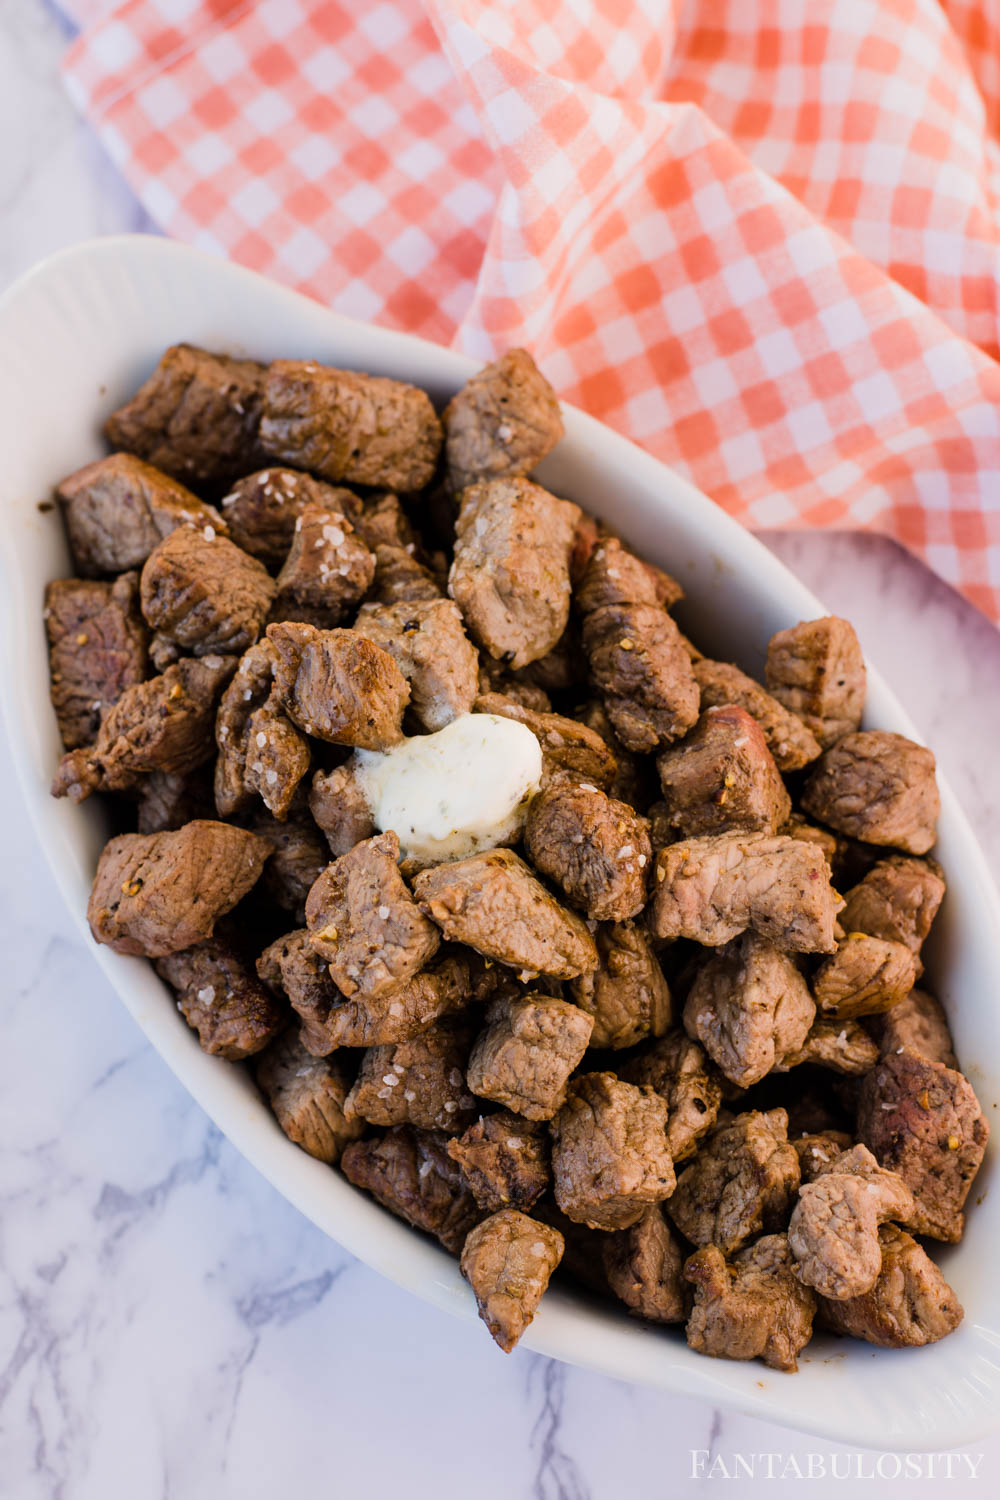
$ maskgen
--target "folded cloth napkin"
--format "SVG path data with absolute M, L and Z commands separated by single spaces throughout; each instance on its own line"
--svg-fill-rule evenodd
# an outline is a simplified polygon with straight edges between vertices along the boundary
M 1000 0 L 457 0 L 77 0 L 86 28 L 64 62 L 67 85 L 155 221 L 168 232 L 295 285 L 337 309 L 449 343 L 483 360 L 513 343 L 528 345 L 561 394 L 646 446 L 750 526 L 874 528 L 898 538 L 991 617 L 1000 621 L 1000 231 Z

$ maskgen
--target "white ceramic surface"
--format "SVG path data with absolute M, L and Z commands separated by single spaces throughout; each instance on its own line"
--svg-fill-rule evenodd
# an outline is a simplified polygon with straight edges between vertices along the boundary
M 100 453 L 99 420 L 148 373 L 165 344 L 181 339 L 264 358 L 301 355 L 411 379 L 444 398 L 473 368 L 457 354 L 396 334 L 351 323 L 251 274 L 160 240 L 125 238 L 95 242 L 58 255 L 17 284 L 0 303 L 0 425 L 5 463 L 0 479 L 5 567 L 1 689 L 25 800 L 67 902 L 82 923 L 94 861 L 104 836 L 100 810 L 52 802 L 46 789 L 59 746 L 48 702 L 39 600 L 44 582 L 67 568 L 58 518 L 36 508 L 54 479 Z M 1000 1401 L 1000 1289 L 992 1273 L 992 1247 L 1000 1226 L 990 1153 L 965 1241 L 940 1257 L 968 1312 L 962 1329 L 932 1350 L 897 1353 L 817 1340 L 793 1380 L 750 1365 L 700 1359 L 676 1337 L 651 1331 L 564 1293 L 550 1294 L 524 1343 L 565 1360 L 859 1444 L 908 1449 L 947 1447 L 993 1430 Z M 632 543 L 675 573 L 689 591 L 681 622 L 707 647 L 758 671 L 770 632 L 822 608 L 770 553 L 703 497 L 646 455 L 582 414 L 568 411 L 566 440 L 540 471 L 545 482 L 613 521 Z M 204 1055 L 146 964 L 99 949 L 98 961 L 153 1045 L 234 1144 L 306 1215 L 368 1264 L 440 1307 L 471 1318 L 471 1299 L 453 1261 L 287 1142 L 240 1071 Z M 1000 924 L 990 878 L 961 811 L 945 786 L 939 855 L 952 883 L 929 957 L 929 972 L 951 1015 L 959 1053 L 988 1112 L 997 1102 L 1000 1013 L 991 1000 L 1000 949 Z M 913 728 L 881 680 L 872 673 L 866 723 L 913 734 Z

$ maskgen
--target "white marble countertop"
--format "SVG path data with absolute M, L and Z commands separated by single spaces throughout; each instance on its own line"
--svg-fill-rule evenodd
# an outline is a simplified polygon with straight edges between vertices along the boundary
M 810 1493 L 841 1494 L 849 1464 L 857 1485 L 867 1472 L 856 1452 L 755 1421 L 574 1370 L 525 1352 L 502 1358 L 481 1329 L 455 1324 L 374 1275 L 303 1219 L 232 1150 L 150 1049 L 107 987 L 59 898 L 25 816 L 0 744 L 0 949 L 4 956 L 4 1045 L 0 1061 L 0 1492 L 6 1500 L 245 1500 L 272 1495 L 457 1497 L 473 1494 L 481 1500 L 630 1500 L 710 1491 L 714 1479 L 692 1479 L 692 1449 L 706 1449 L 734 1469 L 736 1454 L 777 1454 L 756 1464 L 761 1478 L 728 1481 L 725 1494 L 762 1495 L 811 1472 Z M 861 536 L 776 533 L 765 539 L 832 608 L 854 620 L 867 653 L 896 688 L 975 823 L 994 870 L 1000 869 L 1000 810 L 989 775 L 1000 739 L 1000 634 L 891 541 Z M 41 0 L 2 0 L 0 30 L 0 286 L 54 248 L 96 233 L 151 227 L 66 102 L 54 69 L 68 33 Z M 928 1477 L 880 1480 L 889 1492 L 937 1495 L 974 1480 L 994 1494 L 1000 1486 L 1000 1438 L 954 1454 Z

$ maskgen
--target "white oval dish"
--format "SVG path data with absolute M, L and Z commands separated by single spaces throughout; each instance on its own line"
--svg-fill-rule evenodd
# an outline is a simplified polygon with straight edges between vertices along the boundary
M 180 341 L 258 358 L 303 357 L 411 380 L 442 401 L 476 368 L 472 360 L 422 340 L 345 319 L 253 273 L 156 237 L 129 236 L 94 241 L 57 254 L 20 280 L 0 301 L 0 409 L 4 628 L 0 645 L 0 681 L 13 755 L 38 836 L 69 907 L 82 928 L 93 870 L 107 831 L 101 808 L 51 800 L 48 785 L 61 749 L 50 704 L 41 606 L 44 583 L 71 570 L 59 518 L 38 508 L 57 479 L 103 453 L 100 422 L 146 378 L 165 346 Z M 821 1336 L 806 1350 L 797 1376 L 774 1373 L 757 1364 L 710 1360 L 688 1350 L 680 1333 L 656 1330 L 561 1289 L 549 1293 L 523 1344 L 547 1355 L 671 1392 L 697 1397 L 837 1440 L 884 1449 L 941 1449 L 972 1441 L 1000 1426 L 1000 1195 L 993 1194 L 998 1152 L 993 1147 L 974 1188 L 965 1240 L 937 1255 L 967 1312 L 960 1330 L 932 1348 L 893 1352 Z M 765 548 L 692 486 L 626 440 L 574 408 L 565 409 L 566 437 L 539 472 L 544 483 L 611 521 L 640 552 L 669 569 L 689 592 L 680 621 L 706 649 L 758 673 L 772 632 L 823 612 L 821 604 Z M 454 1260 L 285 1139 L 244 1070 L 204 1054 L 148 963 L 94 945 L 94 957 L 152 1044 L 226 1136 L 306 1216 L 368 1265 L 441 1308 L 470 1320 L 476 1309 Z M 929 977 L 949 1012 L 960 1057 L 992 1124 L 1000 1095 L 1000 1007 L 995 998 L 1000 962 L 1000 903 L 965 816 L 945 784 L 937 854 L 949 878 L 949 892 L 927 954 Z M 878 674 L 871 671 L 865 724 L 917 736 L 905 713 Z

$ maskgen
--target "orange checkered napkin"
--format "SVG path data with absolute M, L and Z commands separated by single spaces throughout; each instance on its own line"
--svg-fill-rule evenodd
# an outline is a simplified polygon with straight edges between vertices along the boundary
M 296 285 L 337 309 L 450 343 L 484 360 L 513 342 L 528 344 L 560 393 L 645 445 L 753 527 L 811 525 L 881 529 L 902 541 L 996 621 L 1000 619 L 1000 228 L 1000 0 L 495 0 L 127 0 L 79 0 L 89 25 L 66 59 L 67 85 L 152 216 L 166 231 Z

